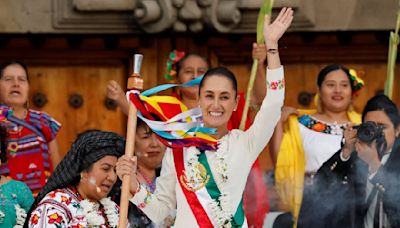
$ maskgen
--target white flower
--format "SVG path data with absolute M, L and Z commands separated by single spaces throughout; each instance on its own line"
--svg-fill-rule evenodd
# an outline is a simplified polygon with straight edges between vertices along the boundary
M 97 203 L 90 202 L 89 200 L 82 200 L 80 203 L 82 209 L 87 221 L 88 225 L 88 227 L 97 227 L 101 225 L 103 225 L 104 220 L 99 211 L 100 205 Z M 114 203 L 112 202 L 110 198 L 104 198 L 100 200 L 100 202 L 104 208 L 104 213 L 106 216 L 110 227 L 114 228 L 118 226 L 119 215 Z
M 118 212 L 110 198 L 104 198 L 99 202 L 103 205 L 105 214 L 106 214 L 110 227 L 116 227 L 118 226 L 119 216 Z
M 80 202 L 80 204 L 82 208 L 86 218 L 89 227 L 90 226 L 98 226 L 102 225 L 102 216 L 98 214 L 99 206 L 99 205 L 90 201 L 86 199 Z
M 19 204 L 17 204 L 15 205 L 16 217 L 16 226 L 15 224 L 14 228 L 22 228 L 26 219 L 27 213 L 26 215 L 26 211 L 22 208 L 21 208 Z

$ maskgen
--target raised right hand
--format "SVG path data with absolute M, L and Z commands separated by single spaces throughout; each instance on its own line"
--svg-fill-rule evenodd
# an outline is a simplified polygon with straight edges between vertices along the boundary
M 273 45 L 277 45 L 278 41 L 289 27 L 290 26 L 293 19 L 293 12 L 292 8 L 289 8 L 283 7 L 276 19 L 270 24 L 265 24 L 264 27 L 264 35 L 265 41 L 267 48 L 277 48 L 272 46 Z
M 125 94 L 121 87 L 116 81 L 112 80 L 110 80 L 107 84 L 107 97 L 118 102 L 120 98 L 125 99 Z

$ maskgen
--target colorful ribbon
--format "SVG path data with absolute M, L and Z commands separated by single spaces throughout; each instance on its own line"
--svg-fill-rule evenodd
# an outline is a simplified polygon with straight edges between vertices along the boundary
M 215 150 L 217 147 L 217 140 L 208 134 L 216 134 L 216 129 L 203 127 L 201 110 L 198 108 L 187 110 L 187 108 L 181 101 L 174 97 L 170 96 L 150 96 L 167 89 L 178 86 L 196 86 L 201 82 L 202 76 L 195 79 L 184 84 L 167 84 L 158 86 L 148 90 L 140 94 L 130 91 L 127 95 L 130 101 L 135 105 L 138 110 L 138 117 L 146 123 L 153 132 L 157 134 L 158 138 L 166 145 L 173 148 L 179 148 L 193 146 L 206 150 Z

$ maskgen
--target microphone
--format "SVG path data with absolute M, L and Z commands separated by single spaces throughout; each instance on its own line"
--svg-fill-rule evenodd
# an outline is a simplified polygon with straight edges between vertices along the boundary
M 135 152 L 135 155 L 138 157 L 143 157 L 147 158 L 148 156 L 148 154 L 146 153 L 139 152 Z
M 96 184 L 96 180 L 92 177 L 89 177 L 89 184 L 91 184 L 95 186 L 96 188 L 96 192 L 99 193 L 101 192 L 101 188 Z

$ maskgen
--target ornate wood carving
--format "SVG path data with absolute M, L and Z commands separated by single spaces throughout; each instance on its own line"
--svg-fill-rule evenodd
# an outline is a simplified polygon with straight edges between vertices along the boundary
M 53 23 L 55 29 L 64 30 L 78 30 L 90 32 L 153 33 L 157 33 L 169 31 L 178 32 L 188 32 L 197 33 L 205 30 L 215 31 L 225 33 L 254 33 L 255 31 L 258 12 L 261 1 L 257 0 L 118 0 L 114 1 L 98 0 L 53 0 Z M 301 9 L 300 0 L 294 0 L 289 4 L 297 10 L 291 30 L 303 29 L 314 25 L 309 18 Z M 285 1 L 281 0 L 276 6 L 280 8 Z

